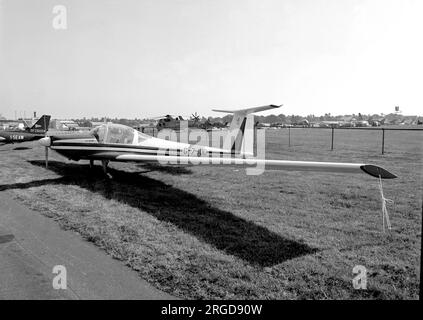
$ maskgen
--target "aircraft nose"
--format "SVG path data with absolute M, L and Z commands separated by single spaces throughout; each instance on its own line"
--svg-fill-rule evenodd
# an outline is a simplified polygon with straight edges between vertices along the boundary
M 45 137 L 41 139 L 40 138 L 39 142 L 42 146 L 49 147 L 51 145 L 51 141 L 50 137 Z

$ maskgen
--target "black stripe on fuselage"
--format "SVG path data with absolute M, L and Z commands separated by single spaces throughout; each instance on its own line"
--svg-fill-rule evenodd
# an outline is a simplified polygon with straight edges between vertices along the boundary
M 44 135 L 38 134 L 34 134 L 23 131 L 3 131 L 1 132 L 0 133 L 0 137 L 2 137 L 6 140 L 2 140 L 3 143 L 7 143 L 14 142 L 12 143 L 19 142 L 24 142 L 29 141 L 38 140 L 44 137 Z
M 80 149 L 82 150 L 70 149 L 52 149 L 62 155 L 68 158 L 73 160 L 88 159 L 99 159 L 116 160 L 117 157 L 123 155 L 131 154 L 155 156 L 159 155 L 166 156 L 180 156 L 180 152 L 171 151 L 173 152 L 166 151 L 154 152 L 154 151 L 139 153 L 128 151 L 118 151 L 96 150 L 86 150 Z
M 128 154 L 151 155 L 163 155 L 167 156 L 172 155 L 181 156 L 181 150 L 160 149 L 156 147 L 148 147 L 129 145 L 106 144 L 96 143 L 89 143 L 73 142 L 69 143 L 57 141 L 52 142 L 51 149 L 65 156 L 70 159 L 76 160 L 83 159 L 105 159 L 114 160 L 117 156 Z M 146 152 L 139 152 L 144 151 Z
M 121 144 L 113 144 L 93 143 L 75 142 L 67 143 L 69 142 L 54 141 L 53 139 L 52 143 L 52 147 L 59 146 L 67 147 L 66 146 L 72 147 L 93 148 L 91 147 L 100 148 L 110 148 L 135 149 L 154 150 L 158 150 L 161 149 L 157 147 L 141 146 L 134 145 L 128 144 L 129 145 Z

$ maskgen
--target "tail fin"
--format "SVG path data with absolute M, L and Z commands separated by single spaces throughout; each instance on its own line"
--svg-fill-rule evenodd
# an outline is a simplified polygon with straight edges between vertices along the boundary
M 219 110 L 213 109 L 213 111 L 218 112 L 233 113 L 233 117 L 229 129 L 229 131 L 224 140 L 223 148 L 227 150 L 231 150 L 232 153 L 237 153 L 243 155 L 249 156 L 253 156 L 254 152 L 254 117 L 251 113 L 258 112 L 268 110 L 281 107 L 282 105 L 279 106 L 275 105 L 269 105 L 265 106 L 257 107 L 237 110 Z
M 30 129 L 30 131 L 35 132 L 40 132 L 44 133 L 48 131 L 49 124 L 51 116 L 49 115 L 43 115 Z

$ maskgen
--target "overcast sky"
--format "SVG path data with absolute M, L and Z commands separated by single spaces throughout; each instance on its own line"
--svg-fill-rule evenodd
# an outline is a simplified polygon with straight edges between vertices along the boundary
M 391 113 L 398 104 L 404 114 L 423 114 L 423 0 L 291 0 L 133 0 L 74 0 L 70 1 L 30 0 L 0 0 L 0 114 L 11 118 L 25 110 L 27 115 L 33 111 L 50 114 L 55 118 L 100 116 L 138 118 L 168 114 L 188 115 L 196 111 L 201 115 L 220 115 L 211 112 L 211 108 L 238 108 L 270 104 L 285 104 L 277 113 L 308 115 L 360 113 Z M 54 5 L 64 5 L 67 10 L 67 30 L 55 30 L 52 26 Z

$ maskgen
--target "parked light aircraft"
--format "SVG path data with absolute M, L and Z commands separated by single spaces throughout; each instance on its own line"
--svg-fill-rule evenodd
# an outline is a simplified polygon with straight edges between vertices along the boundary
M 222 128 L 226 127 L 226 124 L 217 122 L 212 123 L 208 119 L 204 121 L 200 119 L 200 117 L 196 112 L 191 115 L 190 119 L 186 120 L 181 116 L 177 116 L 173 117 L 170 115 L 165 116 L 156 118 L 158 121 L 156 127 L 158 130 L 167 129 L 175 130 L 177 131 L 181 129 L 181 124 L 184 120 L 186 122 L 187 128 L 194 128 L 199 129 L 210 130 L 213 128 Z
M 38 140 L 43 137 L 48 130 L 50 119 L 50 115 L 44 115 L 31 127 L 26 127 L 25 130 L 10 130 L 0 131 L 0 143 L 16 143 L 28 141 Z
M 219 112 L 233 113 L 233 118 L 223 144 L 223 148 L 218 148 L 195 145 L 152 137 L 126 126 L 112 123 L 104 124 L 93 129 L 88 136 L 68 135 L 54 135 L 42 138 L 40 142 L 46 149 L 46 167 L 48 163 L 48 148 L 57 152 L 72 160 L 78 161 L 82 159 L 89 160 L 92 166 L 95 160 L 101 160 L 104 171 L 107 172 L 108 161 L 141 162 L 153 162 L 179 164 L 222 165 L 252 167 L 262 166 L 267 170 L 318 171 L 348 173 L 365 173 L 375 177 L 386 179 L 397 178 L 394 174 L 376 165 L 359 163 L 315 162 L 307 161 L 294 161 L 259 159 L 253 158 L 253 136 L 249 133 L 254 131 L 254 121 L 252 113 L 268 110 L 281 107 L 274 105 L 263 106 L 237 110 L 212 110 Z

